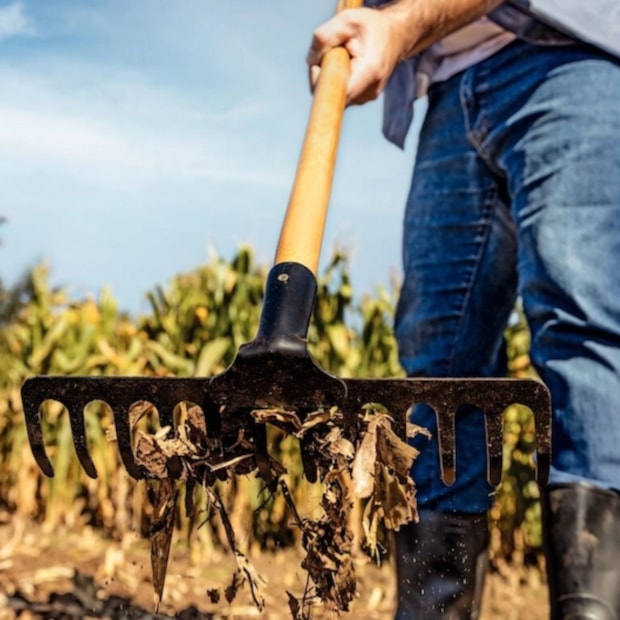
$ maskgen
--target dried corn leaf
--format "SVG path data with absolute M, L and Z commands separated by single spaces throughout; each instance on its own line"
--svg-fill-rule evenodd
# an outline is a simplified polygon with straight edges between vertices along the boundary
M 405 442 L 392 430 L 393 420 L 386 412 L 368 408 L 364 418 L 366 427 L 353 463 L 352 475 L 353 479 L 353 492 L 357 498 L 368 498 L 373 492 L 375 484 L 375 470 L 377 462 L 382 464 L 396 472 L 403 478 L 407 478 L 412 465 L 418 454 L 417 450 Z M 415 427 L 417 432 L 425 432 L 421 427 Z
M 164 479 L 168 477 L 168 472 L 167 465 L 169 459 L 161 448 L 160 443 L 152 436 L 140 433 L 136 439 L 135 454 L 137 463 L 144 467 L 151 477 L 159 479 Z
M 163 592 L 174 525 L 174 518 L 178 492 L 176 483 L 168 478 L 156 482 L 157 490 L 153 516 L 150 531 L 151 553 L 151 562 L 154 592 L 154 601 L 155 613 L 158 613 L 159 606 L 163 596 Z
M 302 560 L 302 567 L 307 571 L 313 583 L 316 594 L 323 603 L 335 605 L 336 610 L 347 611 L 356 591 L 356 580 L 351 551 L 352 551 L 353 534 L 348 528 L 348 517 L 351 507 L 349 502 L 344 501 L 346 490 L 341 488 L 335 476 L 329 485 L 330 493 L 324 495 L 322 504 L 326 515 L 315 521 L 305 520 L 302 530 L 302 544 L 307 556 Z
M 230 605 L 235 599 L 239 590 L 243 587 L 244 579 L 243 573 L 239 570 L 235 570 L 232 576 L 231 583 L 225 588 L 224 595 L 226 600 Z
M 297 597 L 296 597 L 288 591 L 286 592 L 287 596 L 289 609 L 293 620 L 304 620 L 303 615 L 303 610 L 302 605 Z
M 263 589 L 267 582 L 259 575 L 254 567 L 245 555 L 237 549 L 235 551 L 235 559 L 239 572 L 243 575 L 249 586 L 252 598 L 257 608 L 261 611 L 265 608 L 265 598 L 263 594 Z
M 335 611 L 347 611 L 355 594 L 356 582 L 352 556 L 352 547 L 353 535 L 348 526 L 352 505 L 350 489 L 351 485 L 350 468 L 354 453 L 354 444 L 343 436 L 342 429 L 328 422 L 313 438 L 320 448 L 318 465 L 322 475 L 324 487 L 321 504 L 324 512 L 323 516 L 314 520 L 302 519 L 302 545 L 306 554 L 301 566 L 306 570 L 314 586 L 315 595 L 322 603 Z M 302 604 L 302 609 L 308 605 L 308 594 L 306 591 Z M 296 615 L 301 618 L 307 617 L 299 610 Z
M 302 425 L 296 436 L 300 438 L 308 431 L 320 424 L 339 423 L 342 421 L 342 414 L 337 408 L 333 407 L 331 409 L 312 412 L 306 416 Z
M 260 423 L 269 423 L 279 428 L 288 434 L 294 434 L 302 428 L 302 425 L 300 420 L 296 413 L 287 411 L 280 409 L 259 409 L 251 411 L 251 414 L 255 422 Z
M 371 557 L 378 559 L 378 539 L 379 527 L 383 516 L 383 512 L 380 504 L 376 504 L 373 497 L 365 505 L 362 517 L 362 526 L 364 534 L 364 541 L 369 553 Z
M 413 521 L 418 522 L 418 517 L 417 506 L 415 498 L 415 488 L 412 480 L 410 477 L 403 483 L 385 467 L 381 466 L 382 490 L 381 502 L 383 514 L 383 522 L 386 528 L 392 530 L 398 530 L 401 526 Z
M 249 458 L 253 458 L 254 454 L 244 454 L 213 465 L 206 463 L 210 470 L 214 472 L 219 470 L 231 468 L 245 460 Z
M 394 432 L 391 427 L 391 418 L 388 416 L 383 416 L 378 420 L 376 437 L 377 445 L 377 458 L 380 463 L 395 472 L 403 478 L 407 478 L 414 462 L 419 453 L 417 449 L 402 440 Z
M 131 406 L 129 410 L 129 423 L 131 429 L 135 428 L 139 421 L 147 414 L 155 411 L 154 405 L 147 401 L 138 401 Z M 105 430 L 105 436 L 107 441 L 111 442 L 117 440 L 117 435 L 115 425 L 110 425 Z
M 363 512 L 362 525 L 365 537 L 365 544 L 371 556 L 378 558 L 378 534 L 381 523 L 388 529 L 397 530 L 402 525 L 418 519 L 417 508 L 415 497 L 415 487 L 410 475 L 411 468 L 419 453 L 415 448 L 401 439 L 392 429 L 393 420 L 383 408 L 378 408 L 374 405 L 368 405 L 365 409 L 364 422 L 366 426 L 352 468 L 352 491 L 356 498 L 368 499 Z M 407 432 L 409 437 L 422 433 L 428 434 L 427 430 L 415 425 L 408 425 Z
M 408 439 L 412 439 L 418 435 L 421 434 L 429 438 L 433 435 L 425 428 L 411 422 L 407 420 L 406 429 L 406 435 Z
M 334 427 L 328 432 L 323 441 L 323 445 L 329 456 L 333 458 L 339 465 L 344 465 L 344 462 L 348 462 L 353 460 L 355 456 L 355 447 L 353 443 L 344 437 L 342 429 L 338 427 Z
M 181 427 L 185 435 L 185 439 L 196 449 L 197 454 L 205 454 L 207 447 L 207 439 L 206 422 L 205 417 L 200 407 L 196 406 L 191 406 L 185 410 L 185 418 Z
M 226 588 L 225 595 L 226 599 L 229 603 L 233 601 L 239 589 L 247 581 L 253 601 L 257 608 L 262 611 L 265 605 L 265 599 L 262 592 L 265 582 L 258 574 L 246 556 L 239 550 L 237 546 L 235 533 L 223 503 L 215 490 L 211 488 L 206 488 L 207 497 L 218 513 L 223 525 L 230 548 L 234 555 L 237 567 L 230 585 Z
M 354 459 L 352 467 L 352 490 L 355 497 L 362 499 L 368 498 L 373 493 L 375 481 L 374 481 L 377 453 L 377 437 L 376 428 L 377 424 L 370 423 L 367 428 Z
M 357 423 L 344 424 L 344 414 L 335 408 L 310 413 L 301 421 L 297 413 L 275 408 L 251 411 L 256 424 L 270 424 L 300 439 L 303 460 L 311 460 L 323 485 L 321 504 L 324 514 L 315 520 L 300 518 L 286 484 L 279 478 L 287 470 L 270 456 L 268 466 L 271 479 L 280 483 L 270 487 L 273 493 L 278 487 L 301 532 L 302 545 L 305 551 L 302 567 L 308 572 L 309 579 L 302 601 L 289 595 L 289 607 L 294 618 L 306 619 L 315 603 L 335 612 L 347 611 L 355 594 L 356 581 L 352 557 L 353 535 L 350 529 L 350 520 L 354 499 L 366 499 L 362 522 L 366 546 L 372 555 L 378 558 L 378 533 L 381 527 L 396 529 L 408 522 L 417 520 L 414 485 L 409 473 L 418 452 L 392 430 L 393 420 L 383 407 L 373 404 L 364 407 Z M 219 516 L 237 565 L 230 584 L 223 593 L 227 601 L 232 602 L 240 588 L 247 584 L 256 608 L 264 609 L 263 581 L 237 546 L 235 533 L 222 501 L 213 486 L 216 476 L 220 478 L 256 470 L 255 442 L 242 428 L 232 445 L 212 447 L 206 434 L 204 416 L 198 407 L 190 407 L 182 412 L 185 421 L 175 431 L 165 427 L 153 435 L 137 432 L 136 455 L 138 463 L 149 472 L 150 477 L 160 478 L 156 506 L 156 527 L 152 533 L 153 571 L 157 605 L 162 596 L 170 537 L 176 494 L 171 478 L 175 476 L 190 485 L 201 484 L 209 502 Z M 409 436 L 427 431 L 410 424 L 406 429 Z M 265 471 L 257 472 L 265 478 Z

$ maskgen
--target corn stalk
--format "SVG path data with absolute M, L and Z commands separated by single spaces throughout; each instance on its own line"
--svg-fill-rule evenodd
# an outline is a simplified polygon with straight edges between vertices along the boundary
M 23 285 L 21 308 L 0 328 L 0 499 L 5 508 L 44 522 L 47 526 L 92 524 L 117 537 L 134 530 L 145 532 L 151 513 L 148 484 L 132 482 L 121 466 L 115 444 L 107 440 L 105 430 L 112 422 L 110 411 L 102 403 L 91 403 L 86 412 L 89 447 L 100 475 L 96 482 L 83 475 L 73 451 L 67 414 L 57 402 L 46 403 L 43 417 L 46 442 L 57 473 L 53 480 L 44 479 L 34 465 L 25 436 L 18 388 L 26 377 L 37 374 L 84 375 L 211 376 L 226 369 L 239 346 L 254 337 L 259 317 L 267 268 L 255 264 L 251 248 L 242 246 L 230 262 L 216 256 L 195 270 L 181 275 L 147 293 L 150 310 L 136 319 L 120 311 L 111 293 L 105 290 L 96 298 L 73 300 L 65 290 L 51 288 L 45 265 L 34 268 Z M 319 278 L 317 300 L 309 334 L 309 348 L 323 368 L 342 377 L 376 377 L 402 376 L 392 330 L 395 294 L 382 288 L 356 301 L 350 279 L 346 254 L 337 252 Z M 507 413 L 505 475 L 493 509 L 495 557 L 524 554 L 540 546 L 537 488 L 533 482 L 533 425 L 529 412 L 516 407 Z M 290 544 L 295 538 L 282 496 L 269 501 L 258 481 L 251 477 L 222 484 L 219 492 L 236 527 L 247 532 L 248 545 L 260 544 L 270 548 Z M 273 431 L 270 450 L 287 469 L 286 480 L 296 505 L 311 514 L 321 494 L 303 479 L 297 444 Z M 208 547 L 225 544 L 218 521 L 197 531 L 196 525 L 208 515 L 204 498 L 194 497 L 199 510 L 192 523 L 185 518 L 181 500 L 177 521 L 180 538 Z M 518 375 L 530 373 L 528 331 L 521 314 L 507 333 L 511 373 Z M 144 423 L 153 431 L 159 426 L 155 412 Z

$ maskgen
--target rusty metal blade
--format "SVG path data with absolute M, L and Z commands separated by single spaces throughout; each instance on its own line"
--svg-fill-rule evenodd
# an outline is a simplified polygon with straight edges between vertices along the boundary
M 133 403 L 144 399 L 164 413 L 163 421 L 170 421 L 176 404 L 187 400 L 202 405 L 207 423 L 207 434 L 211 436 L 216 425 L 216 441 L 222 433 L 235 434 L 241 427 L 240 411 L 276 406 L 302 411 L 339 407 L 346 415 L 355 416 L 363 405 L 372 402 L 381 404 L 394 416 L 396 429 L 404 438 L 407 417 L 413 405 L 425 403 L 435 410 L 438 420 L 442 475 L 445 484 L 451 484 L 456 477 L 454 424 L 458 408 L 466 404 L 480 408 L 486 416 L 488 454 L 488 481 L 495 486 L 501 477 L 502 431 L 502 412 L 512 404 L 521 404 L 532 410 L 535 422 L 537 481 L 545 484 L 549 475 L 551 446 L 551 406 L 549 392 L 542 383 L 529 379 L 443 379 L 421 378 L 389 379 L 337 379 L 304 361 L 290 362 L 287 372 L 275 370 L 269 382 L 270 372 L 256 372 L 252 365 L 238 366 L 210 380 L 197 378 L 37 377 L 27 380 L 22 390 L 28 436 L 35 460 L 46 475 L 53 475 L 53 469 L 45 450 L 41 429 L 40 405 L 44 400 L 53 399 L 74 406 L 97 400 L 107 402 L 112 408 L 121 458 L 129 474 L 137 479 L 145 476 L 136 463 L 132 448 L 128 411 Z M 82 458 L 86 444 L 82 413 L 70 407 L 73 431 L 77 440 L 82 463 L 89 467 L 89 459 Z M 258 436 L 261 454 L 265 451 Z M 260 358 L 259 363 L 270 363 Z M 248 382 L 248 376 L 256 378 Z
M 488 477 L 490 484 L 496 484 L 501 475 L 502 414 L 511 404 L 520 404 L 529 408 L 533 413 L 535 425 L 536 477 L 539 484 L 546 484 L 549 475 L 551 454 L 551 400 L 549 392 L 545 385 L 539 381 L 531 379 L 435 378 L 408 378 L 404 379 L 344 379 L 347 390 L 347 409 L 370 402 L 380 403 L 390 411 L 395 419 L 396 428 L 405 424 L 408 414 L 413 404 L 427 404 L 434 410 L 438 418 L 442 475 L 444 482 L 449 485 L 454 481 L 455 446 L 454 421 L 460 406 L 469 405 L 479 408 L 484 413 L 487 426 L 487 443 L 489 447 Z M 400 432 L 404 437 L 404 429 Z
M 31 391 L 22 389 L 22 400 L 25 418 L 25 423 L 28 440 L 35 461 L 43 473 L 49 477 L 54 477 L 54 470 L 45 448 L 42 425 L 40 406 L 45 398 L 42 393 L 37 390 Z
M 126 408 L 111 405 L 113 416 L 118 448 L 123 464 L 130 476 L 137 480 L 141 479 L 143 475 L 137 463 L 136 462 L 132 446 L 132 434 L 130 422 L 129 409 L 130 405 Z
M 436 403 L 430 406 L 435 410 L 435 414 L 437 419 L 437 428 L 440 459 L 440 468 L 442 480 L 447 486 L 451 486 L 456 481 L 456 440 L 455 435 L 456 419 L 456 410 L 451 408 L 446 408 Z
M 502 476 L 503 464 L 503 432 L 504 428 L 503 419 L 503 409 L 497 409 L 495 410 L 490 407 L 484 410 L 487 445 L 487 477 L 490 485 L 495 487 L 500 484 Z
M 160 411 L 160 423 L 173 425 L 173 409 L 179 402 L 188 401 L 201 405 L 205 402 L 212 403 L 206 395 L 207 379 L 152 378 L 140 377 L 90 377 L 40 376 L 27 379 L 22 386 L 21 393 L 28 437 L 35 460 L 45 475 L 53 476 L 53 467 L 46 451 L 42 434 L 40 406 L 47 400 L 56 400 L 68 409 L 74 441 L 79 460 L 89 476 L 96 477 L 96 470 L 88 452 L 83 410 L 89 402 L 101 401 L 109 405 L 112 411 L 121 459 L 128 473 L 137 480 L 145 475 L 140 469 L 133 454 L 129 412 L 132 405 L 139 401 L 148 401 Z
M 88 449 L 85 424 L 84 411 L 86 403 L 73 401 L 66 404 L 68 412 L 73 439 L 74 446 L 77 457 L 88 476 L 94 479 L 97 479 L 97 471 Z

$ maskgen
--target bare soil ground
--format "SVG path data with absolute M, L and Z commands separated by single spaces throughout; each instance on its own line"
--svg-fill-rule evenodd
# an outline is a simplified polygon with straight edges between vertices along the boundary
M 305 573 L 300 567 L 300 555 L 290 548 L 274 554 L 254 554 L 251 559 L 258 572 L 267 582 L 264 591 L 266 602 L 264 611 L 260 612 L 253 606 L 247 589 L 243 589 L 232 603 L 210 601 L 207 591 L 228 586 L 235 565 L 230 555 L 218 552 L 206 557 L 196 557 L 187 548 L 173 547 L 160 616 L 154 614 L 148 541 L 133 536 L 119 542 L 103 539 L 96 531 L 86 528 L 81 531 L 44 531 L 40 526 L 5 520 L 0 525 L 0 620 L 65 620 L 97 618 L 176 619 L 182 620 L 199 619 L 212 620 L 265 618 L 275 620 L 291 619 L 286 591 L 301 597 L 305 583 Z M 538 570 L 505 566 L 491 575 L 486 585 L 482 620 L 542 620 L 547 618 L 547 593 Z M 358 620 L 388 620 L 392 617 L 395 599 L 394 573 L 389 562 L 380 567 L 361 557 L 357 564 L 359 594 L 349 613 L 339 616 L 344 620 L 348 617 Z M 328 618 L 327 614 L 317 610 L 315 618 Z

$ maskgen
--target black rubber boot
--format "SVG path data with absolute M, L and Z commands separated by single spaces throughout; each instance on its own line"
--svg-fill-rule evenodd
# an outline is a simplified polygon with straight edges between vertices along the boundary
M 396 533 L 396 560 L 398 591 L 398 605 L 395 620 L 474 620 L 479 617 L 484 579 L 488 569 L 488 557 L 487 548 L 489 537 L 486 514 L 478 515 L 446 514 L 420 510 L 420 521 L 416 524 L 409 524 Z
M 547 487 L 542 496 L 543 524 L 551 613 L 551 620 L 620 620 L 620 496 L 616 492 L 584 484 L 563 484 Z

